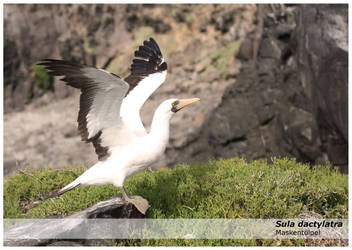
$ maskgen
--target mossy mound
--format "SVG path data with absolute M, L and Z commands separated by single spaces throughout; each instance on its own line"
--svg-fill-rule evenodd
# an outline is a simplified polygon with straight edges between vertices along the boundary
M 147 214 L 147 218 L 227 218 L 231 219 L 242 218 L 296 218 L 303 212 L 308 212 L 320 214 L 325 218 L 348 218 L 348 177 L 329 166 L 316 166 L 312 168 L 307 165 L 301 164 L 291 159 L 275 159 L 274 164 L 269 164 L 265 161 L 254 161 L 248 164 L 243 159 L 234 159 L 211 161 L 205 164 L 184 165 L 178 166 L 173 169 L 161 169 L 152 173 L 146 172 L 141 173 L 127 180 L 125 184 L 129 193 L 143 196 L 152 204 Z M 23 172 L 6 180 L 4 186 L 4 218 L 33 218 L 46 217 L 52 215 L 65 215 L 74 213 L 105 199 L 118 194 L 119 190 L 111 185 L 101 186 L 79 187 L 57 198 L 43 201 L 37 201 L 54 190 L 62 187 L 70 182 L 83 172 L 84 168 L 72 168 L 60 170 L 47 169 L 42 171 L 33 171 Z M 143 240 L 123 242 L 129 245 L 258 245 L 257 240 Z M 284 241 L 280 244 L 290 245 L 295 244 L 303 244 L 303 241 Z M 260 243 L 269 245 L 278 244 L 273 240 L 265 240 Z

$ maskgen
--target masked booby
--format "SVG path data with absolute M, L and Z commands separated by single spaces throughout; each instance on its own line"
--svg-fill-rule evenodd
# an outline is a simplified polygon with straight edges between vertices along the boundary
M 39 64 L 45 67 L 51 76 L 64 76 L 62 80 L 68 85 L 81 90 L 78 118 L 78 128 L 82 140 L 93 145 L 99 161 L 87 170 L 75 180 L 55 193 L 55 196 L 60 195 L 78 186 L 99 185 L 112 184 L 121 189 L 124 199 L 134 204 L 141 213 L 145 214 L 149 206 L 148 201 L 140 196 L 129 196 L 124 188 L 124 181 L 129 177 L 145 169 L 159 158 L 165 150 L 169 137 L 169 126 L 170 120 L 176 112 L 193 103 L 197 102 L 200 98 L 182 99 L 169 99 L 161 103 L 155 111 L 149 134 L 145 129 L 140 117 L 140 109 L 149 97 L 165 80 L 167 72 L 167 64 L 164 59 L 158 45 L 154 39 L 150 37 L 149 41 L 145 41 L 135 52 L 130 75 L 125 79 L 101 69 L 67 61 L 51 59 L 44 59 Z

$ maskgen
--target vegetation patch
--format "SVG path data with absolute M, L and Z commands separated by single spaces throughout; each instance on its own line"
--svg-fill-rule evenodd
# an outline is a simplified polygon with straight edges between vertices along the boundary
M 311 167 L 291 159 L 275 159 L 272 165 L 263 160 L 255 161 L 248 163 L 242 159 L 233 159 L 211 161 L 204 164 L 185 165 L 177 166 L 172 170 L 164 168 L 151 173 L 143 172 L 127 180 L 126 187 L 129 193 L 143 196 L 152 204 L 147 214 L 147 218 L 227 218 L 231 219 L 240 218 L 296 218 L 302 213 L 316 213 L 326 218 L 348 218 L 348 177 L 329 166 L 319 166 Z M 52 215 L 66 215 L 74 213 L 112 196 L 116 195 L 121 192 L 111 185 L 101 186 L 79 187 L 57 198 L 38 202 L 40 198 L 48 195 L 52 190 L 60 188 L 72 181 L 83 172 L 85 168 L 69 168 L 61 170 L 46 169 L 41 171 L 34 170 L 22 172 L 4 181 L 4 218 L 42 218 Z M 200 245 L 307 245 L 307 241 L 293 240 L 295 241 L 257 240 L 157 240 L 123 241 L 117 245 Z
M 240 39 L 235 41 L 228 44 L 222 48 L 217 50 L 213 52 L 208 56 L 200 62 L 200 64 L 205 66 L 204 70 L 201 74 L 202 77 L 206 77 L 210 74 L 214 74 L 214 73 L 218 74 L 221 79 L 226 79 L 228 73 L 227 73 L 230 65 L 231 65 L 232 60 L 234 60 L 237 53 L 242 43 L 242 39 Z
M 50 77 L 46 70 L 44 66 L 36 64 L 32 67 L 32 71 L 34 72 L 34 85 L 38 87 L 40 89 L 44 91 L 46 91 L 52 88 L 52 83 L 50 79 Z

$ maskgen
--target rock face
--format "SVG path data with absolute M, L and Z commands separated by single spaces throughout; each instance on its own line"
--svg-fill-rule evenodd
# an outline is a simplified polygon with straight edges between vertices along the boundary
M 101 218 L 108 219 L 117 219 L 128 218 L 132 219 L 145 218 L 132 204 L 125 201 L 120 197 L 117 196 L 101 202 L 74 214 L 69 216 L 63 217 L 61 221 L 58 217 L 51 221 L 49 217 L 46 222 L 29 221 L 24 223 L 20 223 L 5 232 L 6 238 L 4 242 L 4 246 L 86 246 L 95 245 L 100 240 L 93 240 L 88 238 L 89 230 L 94 230 L 86 226 L 87 219 L 97 219 Z M 76 236 L 78 231 L 80 236 L 85 234 L 82 232 L 86 233 L 85 239 L 77 240 L 61 240 L 64 239 L 70 239 L 70 233 L 75 233 Z M 37 238 L 33 237 L 34 232 L 41 236 Z M 50 239 L 43 239 L 43 235 L 50 236 Z M 94 224 L 94 221 L 88 224 L 90 225 Z
M 324 5 L 319 7 L 310 6 L 302 9 L 297 15 L 297 24 L 299 24 L 296 31 L 297 49 L 297 59 L 302 85 L 306 85 L 310 92 L 309 96 L 311 99 L 311 112 L 316 120 L 323 149 L 328 155 L 329 160 L 336 165 L 347 167 L 348 161 L 348 94 L 347 90 L 348 84 L 348 31 L 348 7 L 345 5 Z
M 78 106 L 78 93 L 65 86 L 57 79 L 52 79 L 51 88 L 43 89 L 34 84 L 36 75 L 32 69 L 34 63 L 41 58 L 62 58 L 105 68 L 123 77 L 127 75 L 134 49 L 151 35 L 157 40 L 169 66 L 167 80 L 146 103 L 141 112 L 144 124 L 149 127 L 154 110 L 163 99 L 201 97 L 201 102 L 177 113 L 171 124 L 170 141 L 165 155 L 156 166 L 205 161 L 213 157 L 244 157 L 248 160 L 286 156 L 314 164 L 330 162 L 347 172 L 347 61 L 348 57 L 347 40 L 347 5 L 298 5 L 292 6 L 272 5 L 35 5 L 5 5 L 4 11 L 5 79 L 4 84 L 5 106 L 5 174 L 11 174 L 17 168 L 29 164 L 32 168 L 59 167 L 70 165 L 92 164 L 97 160 L 91 145 L 80 142 L 75 123 Z
M 208 160 L 209 156 L 226 158 L 236 156 L 251 159 L 278 157 L 294 157 L 301 161 L 313 164 L 325 164 L 329 162 L 339 167 L 342 172 L 348 172 L 347 127 L 347 71 L 348 54 L 347 45 L 347 5 L 305 5 L 294 8 L 278 9 L 270 14 L 264 9 L 263 29 L 256 58 L 252 58 L 255 41 L 255 34 L 250 33 L 242 46 L 237 58 L 242 59 L 242 67 L 236 79 L 225 91 L 221 103 L 211 114 L 191 143 L 177 154 L 174 152 L 168 157 L 187 162 Z

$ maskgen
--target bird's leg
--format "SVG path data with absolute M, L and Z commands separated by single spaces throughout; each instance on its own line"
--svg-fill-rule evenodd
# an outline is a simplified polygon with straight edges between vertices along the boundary
M 145 214 L 147 210 L 150 206 L 147 200 L 143 198 L 140 196 L 129 196 L 123 186 L 121 188 L 123 198 L 127 201 L 131 203 L 143 214 Z

